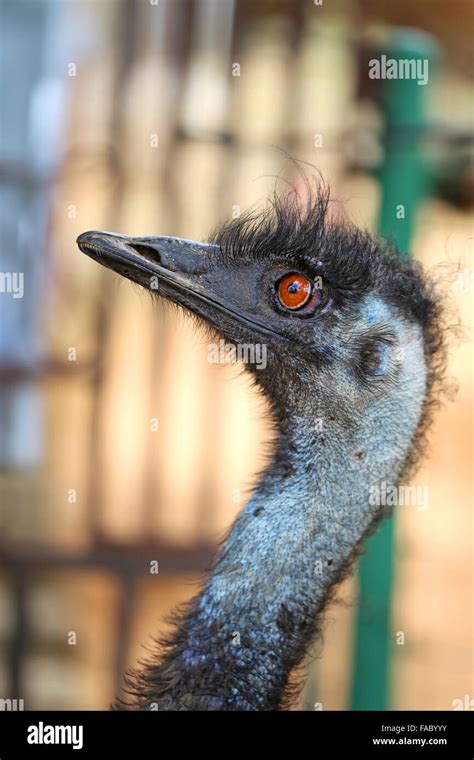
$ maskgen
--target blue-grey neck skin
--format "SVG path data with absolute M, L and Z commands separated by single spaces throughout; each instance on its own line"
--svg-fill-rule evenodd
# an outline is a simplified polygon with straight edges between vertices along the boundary
M 381 483 L 396 484 L 407 458 L 419 420 L 425 394 L 426 374 L 420 328 L 401 318 L 388 306 L 367 300 L 363 308 L 368 322 L 382 320 L 397 336 L 397 348 L 390 353 L 382 384 L 361 388 L 349 370 L 342 370 L 345 347 L 341 334 L 341 361 L 297 375 L 284 400 L 284 421 L 273 460 L 259 482 L 256 491 L 237 518 L 201 594 L 192 603 L 157 664 L 151 662 L 136 677 L 137 706 L 145 709 L 272 710 L 283 706 L 291 671 L 302 662 L 316 632 L 316 621 L 332 589 L 345 570 L 362 538 L 380 515 L 380 507 L 370 506 L 370 487 Z

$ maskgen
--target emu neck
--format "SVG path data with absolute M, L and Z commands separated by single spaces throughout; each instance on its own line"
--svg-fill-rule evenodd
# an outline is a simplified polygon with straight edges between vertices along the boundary
M 318 615 L 361 539 L 376 516 L 376 509 L 368 505 L 370 483 L 391 479 L 387 468 L 379 460 L 372 463 L 370 453 L 361 446 L 367 443 L 367 431 L 356 430 L 341 437 L 341 431 L 327 423 L 324 432 L 308 428 L 308 420 L 293 418 L 282 433 L 273 459 L 254 494 L 236 519 L 203 590 L 183 617 L 160 662 L 150 664 L 137 676 L 139 683 L 135 686 L 140 706 L 150 709 L 276 710 L 283 705 L 291 671 L 302 662 L 315 634 Z

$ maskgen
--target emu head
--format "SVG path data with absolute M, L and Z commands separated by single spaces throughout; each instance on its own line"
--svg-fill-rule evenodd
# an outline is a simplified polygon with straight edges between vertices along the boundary
M 80 235 L 77 242 L 82 251 L 105 266 L 193 313 L 229 345 L 251 347 L 257 345 L 261 351 L 246 350 L 242 356 L 255 380 L 269 400 L 278 426 L 296 443 L 306 439 L 310 445 L 323 442 L 326 428 L 328 456 L 346 456 L 348 448 L 341 448 L 341 442 L 350 440 L 353 456 L 363 458 L 374 477 L 404 470 L 418 433 L 425 428 L 427 401 L 439 368 L 440 332 L 438 326 L 438 303 L 431 284 L 418 264 L 401 259 L 395 250 L 354 227 L 332 221 L 328 214 L 329 199 L 326 191 L 319 191 L 304 202 L 294 194 L 282 200 L 274 198 L 268 211 L 248 213 L 219 229 L 207 244 L 171 237 L 135 237 L 92 231 Z

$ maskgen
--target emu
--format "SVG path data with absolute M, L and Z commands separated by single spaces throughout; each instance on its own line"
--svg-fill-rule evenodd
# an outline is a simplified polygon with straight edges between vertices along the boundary
M 120 709 L 263 711 L 285 709 L 294 702 L 300 684 L 294 679 L 320 629 L 322 612 L 342 577 L 350 570 L 365 538 L 389 510 L 369 497 L 375 488 L 398 485 L 420 458 L 445 362 L 441 303 L 433 281 L 416 262 L 401 259 L 392 246 L 329 214 L 329 191 L 317 184 L 303 200 L 295 190 L 282 199 L 275 194 L 266 210 L 252 210 L 221 227 L 206 244 L 172 237 L 130 237 L 120 234 L 92 231 L 81 234 L 77 242 L 81 251 L 103 265 L 182 307 L 230 345 L 261 343 L 267 347 L 266 366 L 245 366 L 268 401 L 277 436 L 267 469 L 259 477 L 252 496 L 237 517 L 199 594 L 175 616 L 174 631 L 127 681 L 129 697 L 114 705 Z

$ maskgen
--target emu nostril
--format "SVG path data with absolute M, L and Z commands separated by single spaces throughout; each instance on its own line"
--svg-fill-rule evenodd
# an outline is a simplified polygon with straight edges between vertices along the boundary
M 128 243 L 128 246 L 134 250 L 140 255 L 149 261 L 162 265 L 162 258 L 158 250 L 155 248 L 146 244 Z

